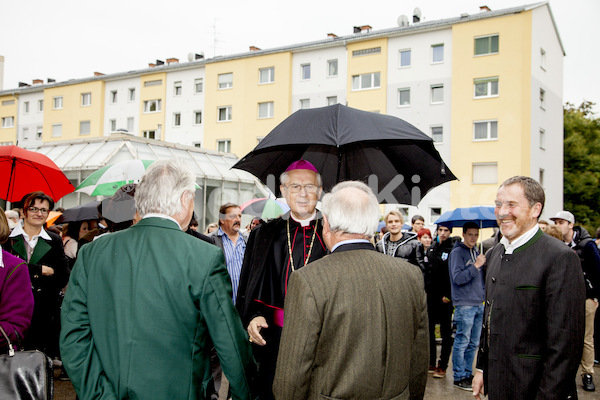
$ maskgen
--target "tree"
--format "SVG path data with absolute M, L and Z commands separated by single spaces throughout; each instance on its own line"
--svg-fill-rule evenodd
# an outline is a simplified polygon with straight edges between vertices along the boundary
M 564 108 L 564 208 L 572 212 L 576 217 L 576 223 L 584 226 L 593 237 L 596 230 L 600 225 L 600 119 L 594 117 L 592 110 L 594 103 L 585 100 L 577 109 L 573 104 L 567 102 Z

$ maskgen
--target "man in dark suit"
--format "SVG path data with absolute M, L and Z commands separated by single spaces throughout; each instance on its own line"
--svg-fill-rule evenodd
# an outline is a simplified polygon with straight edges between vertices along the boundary
M 368 240 L 376 230 L 379 217 L 379 209 L 376 197 L 364 183 L 351 181 L 338 184 L 322 199 L 323 237 L 332 254 L 312 263 L 291 275 L 285 306 L 285 319 L 273 390 L 276 399 L 320 399 L 324 398 L 383 399 L 401 398 L 422 399 L 424 394 L 428 361 L 427 311 L 422 272 L 405 260 L 378 253 Z
M 577 255 L 560 241 L 542 232 L 537 222 L 544 206 L 545 198 L 543 189 L 539 183 L 529 177 L 518 176 L 507 179 L 497 191 L 495 214 L 503 237 L 500 242 L 489 251 L 487 257 L 486 296 L 483 326 L 477 363 L 478 370 L 472 385 L 474 397 L 479 400 L 485 386 L 490 400 L 505 399 L 569 399 L 575 388 L 575 378 L 583 347 L 585 312 L 585 287 Z

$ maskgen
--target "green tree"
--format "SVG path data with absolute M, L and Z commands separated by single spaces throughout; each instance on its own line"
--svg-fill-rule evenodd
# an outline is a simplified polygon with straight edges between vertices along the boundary
M 600 119 L 594 117 L 592 109 L 595 103 L 585 101 L 578 107 L 566 102 L 564 109 L 564 208 L 570 211 L 575 215 L 577 224 L 582 225 L 594 236 L 596 230 L 600 225 Z

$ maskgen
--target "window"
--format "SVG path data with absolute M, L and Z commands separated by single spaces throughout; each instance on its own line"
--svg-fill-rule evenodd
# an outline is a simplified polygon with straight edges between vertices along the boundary
M 356 75 L 352 77 L 352 90 L 357 90 L 374 89 L 380 87 L 380 71 L 375 73 L 369 73 L 360 75 Z
M 259 84 L 264 84 L 273 83 L 274 81 L 274 67 L 270 67 L 266 68 L 263 68 L 259 69 Z
M 543 188 L 544 186 L 544 176 L 545 170 L 540 168 L 539 173 L 539 179 L 538 181 Z
M 23 128 L 22 132 L 23 138 L 23 140 L 28 140 L 29 138 L 29 128 Z
M 162 85 L 162 80 L 152 80 L 150 81 L 145 81 L 144 84 L 145 87 L 158 86 Z
M 432 63 L 440 63 L 444 61 L 444 44 L 437 44 L 431 46 L 432 50 Z
M 474 163 L 472 173 L 472 184 L 497 184 L 497 163 Z
M 156 130 L 148 130 L 143 132 L 142 134 L 144 138 L 149 139 L 156 139 Z
M 543 110 L 545 107 L 545 90 L 540 88 L 540 106 Z
M 195 111 L 194 114 L 194 123 L 195 125 L 199 125 L 202 124 L 202 112 L 200 111 Z
M 129 88 L 128 91 L 128 101 L 130 102 L 135 101 L 136 95 L 136 89 L 134 88 Z
M 232 119 L 232 108 L 231 106 L 227 106 L 225 107 L 219 107 L 218 110 L 218 122 L 224 122 L 231 121 Z
M 474 141 L 485 140 L 496 140 L 498 137 L 498 122 L 495 120 L 488 121 L 482 121 L 474 122 L 473 127 L 474 125 Z
M 218 140 L 217 143 L 217 151 L 227 153 L 231 151 L 231 140 Z
M 110 103 L 113 104 L 117 103 L 117 90 L 114 90 L 110 92 Z
M 133 132 L 134 130 L 134 117 L 128 117 L 127 120 L 127 131 L 129 132 Z
M 52 127 L 52 131 L 51 136 L 54 137 L 61 137 L 62 135 L 62 124 L 53 124 Z
M 402 89 L 398 89 L 398 105 L 401 106 L 409 106 L 410 104 L 410 88 L 400 88 Z
M 63 96 L 53 97 L 53 109 L 62 109 L 63 107 Z
M 109 121 L 110 127 L 110 132 L 115 132 L 116 130 L 116 119 L 112 119 Z
M 258 103 L 258 117 L 259 119 L 268 118 L 273 118 L 274 112 L 274 102 L 265 102 L 261 103 Z
M 441 83 L 436 85 L 432 85 L 431 88 L 431 103 L 435 104 L 438 103 L 443 103 L 444 99 L 444 87 Z
M 443 142 L 443 126 L 432 126 L 431 129 L 431 136 L 433 140 L 435 143 L 439 143 Z
M 90 121 L 80 121 L 80 130 L 79 134 L 82 135 L 89 135 L 90 133 L 91 126 Z
M 540 48 L 540 67 L 544 70 L 546 70 L 546 53 L 544 49 Z
M 43 108 L 44 102 L 43 100 L 38 100 L 38 111 L 41 112 L 42 112 L 44 107 Z
M 202 93 L 203 91 L 203 78 L 196 78 L 194 82 L 194 93 Z
M 359 56 L 374 54 L 380 54 L 381 52 L 381 47 L 376 47 L 372 48 L 358 50 L 354 50 L 352 53 L 353 58 L 354 57 Z
M 181 113 L 174 113 L 173 116 L 173 125 L 177 127 L 180 126 L 181 126 Z
M 334 105 L 338 103 L 337 96 L 328 96 L 327 99 L 327 105 L 329 106 Z
M 338 60 L 336 59 L 332 60 L 328 60 L 327 63 L 327 76 L 329 77 L 333 77 L 338 76 Z
M 438 218 L 441 217 L 442 211 L 443 210 L 439 207 L 430 207 L 430 224 L 432 224 L 433 225 Z
M 23 103 L 24 113 L 27 114 L 29 113 L 30 109 L 30 103 L 27 101 Z
M 498 97 L 498 77 L 493 77 L 491 78 L 483 78 L 474 80 L 474 97 L 477 98 Z
M 161 111 L 161 102 L 160 98 L 155 100 L 150 100 L 144 101 L 144 113 L 148 113 L 159 112 Z
M 91 93 L 82 93 L 81 96 L 81 106 L 90 106 L 91 104 Z
M 399 55 L 399 64 L 401 68 L 405 67 L 409 67 L 411 64 L 411 51 L 412 50 L 409 49 L 405 50 L 400 50 Z
M 311 77 L 311 65 L 309 64 L 302 64 L 301 67 L 301 80 L 309 80 Z
M 14 117 L 12 116 L 8 117 L 3 117 L 1 127 L 4 128 L 10 128 L 14 127 Z
M 7 101 L 2 101 L 2 106 L 6 106 L 13 105 L 15 104 L 15 100 L 5 100 Z
M 193 145 L 194 147 L 201 148 L 202 146 L 201 147 L 201 142 L 194 142 Z
M 544 129 L 540 129 L 539 132 L 539 145 L 540 149 L 545 149 L 545 131 Z
M 176 81 L 178 82 L 174 82 L 174 96 L 181 96 L 182 94 L 182 82 L 180 81 Z
M 228 89 L 232 88 L 233 84 L 233 73 L 226 73 L 224 74 L 219 74 L 218 77 L 218 88 L 219 90 Z
M 499 51 L 499 36 L 497 35 L 493 35 L 475 38 L 474 45 L 474 54 L 476 55 L 497 54 Z
M 310 108 L 310 99 L 300 99 L 300 109 L 306 109 Z
M 41 139 L 42 138 L 43 128 L 40 126 L 39 125 L 36 129 L 36 137 L 37 139 Z

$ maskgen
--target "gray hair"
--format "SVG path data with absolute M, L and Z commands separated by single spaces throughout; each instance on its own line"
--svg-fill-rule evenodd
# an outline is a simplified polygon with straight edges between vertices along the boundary
M 370 188 L 362 182 L 358 181 L 345 181 L 334 186 L 331 191 L 323 197 L 321 211 L 327 217 L 330 227 L 333 232 L 340 232 L 350 234 L 356 234 L 371 237 L 376 230 L 379 222 L 380 214 L 378 200 Z
M 288 172 L 289 171 L 284 171 L 280 176 L 280 184 L 285 186 L 288 183 L 290 179 Z M 318 187 L 322 187 L 323 185 L 321 175 L 318 173 L 313 172 L 315 171 L 310 171 L 316 174 L 317 183 Z
M 517 184 L 521 185 L 524 192 L 524 195 L 529 204 L 530 207 L 532 207 L 537 203 L 541 204 L 540 216 L 542 212 L 545 204 L 545 195 L 544 190 L 541 184 L 532 178 L 525 176 L 514 176 L 509 178 L 502 183 L 499 188 L 505 187 L 510 185 Z
M 156 213 L 173 216 L 182 211 L 181 198 L 182 194 L 187 193 L 188 196 L 193 196 L 195 189 L 195 175 L 186 163 L 180 160 L 174 159 L 156 161 L 150 165 L 136 189 L 135 196 L 135 204 L 138 212 L 142 217 L 149 213 Z

